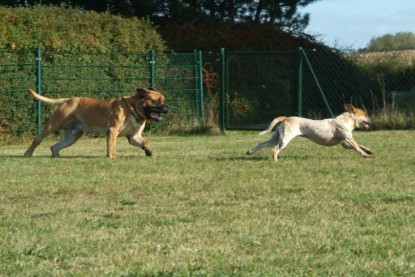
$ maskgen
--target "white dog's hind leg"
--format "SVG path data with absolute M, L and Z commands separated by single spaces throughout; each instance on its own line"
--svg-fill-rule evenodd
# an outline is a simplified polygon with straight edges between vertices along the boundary
M 287 135 L 282 135 L 277 146 L 273 149 L 273 157 L 276 162 L 278 160 L 278 156 L 279 152 L 283 150 L 288 144 L 292 139 L 296 137 L 296 135 L 285 136 Z
M 279 151 L 279 147 L 278 145 L 272 150 L 273 154 L 274 161 L 277 161 L 278 160 L 278 156 L 280 149 Z
M 258 151 L 262 149 L 267 147 L 271 147 L 277 145 L 279 141 L 279 135 L 278 131 L 273 134 L 273 135 L 269 140 L 259 144 L 257 146 L 250 150 L 246 152 L 246 155 L 252 155 Z

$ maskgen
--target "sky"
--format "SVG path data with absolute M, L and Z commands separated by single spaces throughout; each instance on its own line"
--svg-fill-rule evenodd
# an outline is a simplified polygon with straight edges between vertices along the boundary
M 357 50 L 366 47 L 373 37 L 380 37 L 388 33 L 393 34 L 400 32 L 411 32 L 415 33 L 415 0 L 320 0 L 299 10 L 302 13 L 310 13 L 310 23 L 304 32 L 313 35 L 318 35 L 317 40 L 329 46 L 344 49 L 352 49 Z

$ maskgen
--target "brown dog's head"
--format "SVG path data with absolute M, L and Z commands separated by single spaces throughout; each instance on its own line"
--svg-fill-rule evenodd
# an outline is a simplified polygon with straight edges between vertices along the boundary
M 164 95 L 157 91 L 151 88 L 147 89 L 143 88 L 136 88 L 136 97 L 138 97 L 141 106 L 143 110 L 144 115 L 146 119 L 150 119 L 156 121 L 162 120 L 160 114 L 164 113 L 168 113 L 169 109 L 169 105 L 165 104 L 165 99 Z
M 368 129 L 370 124 L 370 120 L 367 114 L 364 110 L 357 108 L 356 108 L 351 104 L 345 104 L 344 107 L 345 107 L 345 111 L 348 112 L 354 116 L 355 120 L 355 127 L 358 128 L 364 129 Z

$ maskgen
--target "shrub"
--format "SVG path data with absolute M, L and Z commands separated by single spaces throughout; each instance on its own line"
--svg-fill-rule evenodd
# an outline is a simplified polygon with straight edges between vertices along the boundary
M 35 102 L 26 92 L 27 87 L 36 87 L 36 48 L 41 49 L 41 69 L 42 79 L 48 81 L 41 84 L 42 92 L 51 97 L 80 96 L 90 96 L 102 98 L 116 97 L 122 94 L 129 93 L 133 86 L 148 86 L 149 67 L 148 62 L 148 51 L 153 50 L 161 52 L 165 50 L 165 44 L 153 25 L 146 19 L 140 19 L 134 18 L 128 19 L 103 13 L 87 12 L 65 6 L 58 7 L 37 5 L 32 7 L 24 7 L 10 8 L 0 6 L 0 123 L 8 128 L 13 135 L 23 136 L 32 134 L 36 128 L 36 107 Z M 49 117 L 49 107 L 42 106 L 42 123 Z M 2 143 L 10 139 L 5 130 L 0 138 Z
M 64 5 L 59 7 L 36 5 L 32 7 L 22 7 L 12 8 L 0 6 L 0 48 L 18 50 L 39 48 L 43 51 L 68 51 L 109 52 L 113 51 L 132 52 L 137 52 L 153 50 L 162 51 L 166 49 L 164 42 L 156 29 L 148 19 L 124 18 L 104 13 L 99 13 L 72 8 Z

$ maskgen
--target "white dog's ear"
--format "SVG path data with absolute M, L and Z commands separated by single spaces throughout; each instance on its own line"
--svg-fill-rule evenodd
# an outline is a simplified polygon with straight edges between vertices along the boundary
M 351 104 L 344 104 L 345 111 L 347 112 L 354 113 L 356 110 L 356 108 Z

